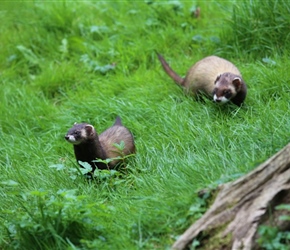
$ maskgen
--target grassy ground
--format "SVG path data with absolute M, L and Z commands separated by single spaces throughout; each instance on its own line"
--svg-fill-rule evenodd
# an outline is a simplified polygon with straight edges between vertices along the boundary
M 205 201 L 196 197 L 197 190 L 234 179 L 248 172 L 289 142 L 289 76 L 288 43 L 283 45 L 272 42 L 271 50 L 263 49 L 265 45 L 256 41 L 254 54 L 241 40 L 231 40 L 232 2 L 200 2 L 201 16 L 197 20 L 191 14 L 196 4 L 189 1 L 148 1 L 78 2 L 62 1 L 50 3 L 34 2 L 1 2 L 0 23 L 0 72 L 1 76 L 0 105 L 0 165 L 1 169 L 0 212 L 0 249 L 167 249 L 183 231 L 206 210 Z M 125 173 L 114 172 L 101 174 L 96 183 L 87 183 L 78 173 L 72 147 L 64 139 L 64 135 L 74 122 L 86 121 L 94 125 L 100 133 L 113 123 L 116 115 L 120 115 L 125 125 L 133 132 L 136 141 L 137 155 L 130 159 Z M 248 86 L 248 95 L 244 106 L 240 108 L 231 105 L 218 106 L 206 99 L 205 103 L 195 101 L 165 75 L 154 52 L 159 51 L 182 76 L 194 62 L 209 54 L 224 56 L 239 67 Z

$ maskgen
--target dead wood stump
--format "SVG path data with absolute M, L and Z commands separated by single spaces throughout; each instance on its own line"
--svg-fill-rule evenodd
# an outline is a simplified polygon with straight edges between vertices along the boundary
M 290 143 L 269 159 L 260 165 L 254 170 L 248 174 L 232 182 L 221 185 L 218 189 L 218 193 L 214 202 L 207 212 L 184 232 L 173 245 L 172 249 L 186 249 L 191 242 L 200 235 L 204 239 L 202 249 L 222 249 L 242 250 L 260 249 L 256 243 L 257 235 L 257 230 L 259 225 L 271 225 L 277 227 L 282 231 L 289 230 L 290 226 L 289 221 L 283 221 L 279 220 L 279 216 L 284 215 L 289 215 L 289 211 L 285 210 L 276 210 L 275 207 L 280 204 L 290 204 Z M 217 243 L 215 246 L 211 243 L 207 246 L 207 239 L 213 239 Z

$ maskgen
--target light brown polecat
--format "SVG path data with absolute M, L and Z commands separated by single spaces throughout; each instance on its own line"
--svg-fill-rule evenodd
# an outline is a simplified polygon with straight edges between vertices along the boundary
M 93 162 L 97 159 L 102 159 L 102 160 L 115 158 L 119 156 L 123 157 L 124 156 L 135 153 L 135 148 L 134 139 L 132 133 L 124 126 L 122 124 L 120 117 L 117 117 L 115 123 L 109 128 L 99 135 L 97 133 L 95 129 L 92 125 L 85 123 L 76 124 L 69 130 L 65 136 L 65 138 L 68 142 L 72 143 L 74 147 L 74 151 L 77 162 L 81 161 L 86 162 L 90 164 L 92 168 L 92 173 L 96 168 L 101 169 L 108 169 L 108 167 L 105 163 L 101 162 Z M 109 169 L 113 168 L 120 162 L 119 158 L 109 162 Z M 114 144 L 119 144 L 123 141 L 124 143 L 124 148 L 121 150 L 117 148 Z
M 180 77 L 176 72 L 174 72 L 165 60 L 161 55 L 157 53 L 159 59 L 166 73 L 178 84 L 184 87 L 187 91 L 191 92 L 195 95 L 202 93 L 206 94 L 208 96 L 212 96 L 215 102 L 225 103 L 229 101 L 239 106 L 243 103 L 246 97 L 247 91 L 247 86 L 242 78 L 241 74 L 235 65 L 228 61 L 222 58 L 215 56 L 208 56 L 197 62 L 189 69 L 185 78 Z

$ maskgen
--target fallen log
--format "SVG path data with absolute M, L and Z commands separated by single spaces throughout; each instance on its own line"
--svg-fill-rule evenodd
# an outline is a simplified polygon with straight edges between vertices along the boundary
M 206 213 L 192 225 L 177 239 L 171 248 L 177 250 L 186 249 L 193 240 L 199 237 L 202 238 L 200 249 L 204 249 L 208 250 L 215 249 L 249 250 L 254 249 L 259 249 L 257 242 L 258 235 L 257 230 L 260 225 L 269 225 L 277 227 L 280 231 L 290 230 L 290 220 L 283 221 L 278 218 L 282 215 L 289 215 L 289 210 L 278 210 L 274 208 L 278 205 L 290 203 L 290 143 L 269 159 L 260 165 L 254 170 L 246 175 L 232 182 L 224 184 L 218 187 L 218 193 L 214 202 Z

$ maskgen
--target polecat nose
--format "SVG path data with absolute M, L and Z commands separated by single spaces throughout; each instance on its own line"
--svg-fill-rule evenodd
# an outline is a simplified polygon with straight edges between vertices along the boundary
M 64 138 L 67 140 L 69 140 L 69 136 L 67 135 L 66 134 Z
M 215 99 L 215 102 L 221 102 L 221 99 Z

